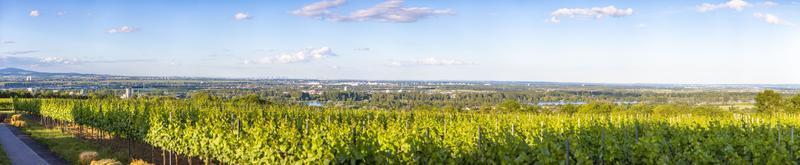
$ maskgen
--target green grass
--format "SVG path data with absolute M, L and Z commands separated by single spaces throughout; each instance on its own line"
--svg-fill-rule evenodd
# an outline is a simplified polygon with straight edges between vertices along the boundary
M 2 146 L 0 143 L 0 165 L 10 165 L 11 163 L 11 162 L 7 156 L 4 150 L 3 148 L 2 150 Z
M 48 129 L 39 124 L 26 119 L 27 126 L 20 129 L 31 136 L 31 138 L 41 144 L 46 146 L 55 153 L 72 164 L 79 164 L 79 153 L 86 151 L 94 151 L 98 153 L 98 159 L 115 159 L 121 162 L 128 162 L 129 160 L 126 151 L 115 151 L 109 148 L 100 146 L 78 138 L 68 133 L 62 132 L 59 128 L 52 129 Z
M 0 144 L 0 165 L 10 165 L 11 163 L 11 162 L 8 157 L 3 148 L 2 149 L 2 144 Z M 9 111 L 0 111 L 0 115 L 5 114 L 9 114 L 13 112 Z M 0 100 L 2 100 L 1 98 Z M 2 122 L 1 120 L 0 122 Z
M 6 98 L 0 98 L 0 110 L 8 110 L 13 109 L 12 99 Z

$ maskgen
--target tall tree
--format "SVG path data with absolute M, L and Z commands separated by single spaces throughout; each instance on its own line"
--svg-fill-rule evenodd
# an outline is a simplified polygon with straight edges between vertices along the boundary
M 765 90 L 764 92 L 758 93 L 755 99 L 756 101 L 756 107 L 758 112 L 782 112 L 784 107 L 782 98 L 780 94 L 772 90 Z
M 800 112 L 800 94 L 798 94 L 789 99 L 788 102 L 789 106 L 789 110 L 793 112 Z

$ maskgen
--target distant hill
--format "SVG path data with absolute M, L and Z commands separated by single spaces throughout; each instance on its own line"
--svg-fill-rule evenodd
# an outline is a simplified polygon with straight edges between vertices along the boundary
M 39 72 L 31 71 L 17 68 L 2 68 L 4 69 L 0 69 L 0 75 L 29 75 L 42 74 Z
M 0 70 L 0 81 L 26 81 L 28 77 L 30 77 L 35 80 L 68 80 L 66 79 L 75 80 L 103 79 L 113 78 L 113 76 L 94 74 L 70 73 L 59 73 L 41 72 L 28 70 L 17 68 L 4 68 Z
M 4 69 L 0 69 L 0 76 L 96 76 L 92 74 L 69 73 L 56 73 L 40 72 L 28 70 L 17 68 L 2 68 Z

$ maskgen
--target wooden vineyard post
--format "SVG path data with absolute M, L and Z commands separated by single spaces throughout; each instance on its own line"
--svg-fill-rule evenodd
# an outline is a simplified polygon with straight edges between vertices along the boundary
M 570 143 L 569 139 L 566 139 L 565 142 L 565 150 L 566 148 L 565 157 L 565 164 L 568 165 L 570 164 Z
M 604 126 L 602 129 L 601 138 L 601 140 L 600 159 L 601 164 L 604 164 L 604 156 L 605 146 L 606 130 Z
M 444 142 L 446 138 L 445 135 L 446 137 L 447 131 L 447 119 L 445 118 L 443 122 L 443 132 L 441 136 L 442 141 Z
M 790 141 L 789 146 L 790 154 L 792 159 L 796 159 L 794 153 L 794 127 L 795 126 L 791 127 L 790 132 Z
M 161 149 L 162 153 L 162 159 L 161 161 L 163 165 L 167 165 L 166 153 L 164 149 L 163 148 Z
M 478 150 L 482 149 L 481 148 L 481 142 L 483 138 L 481 130 L 481 128 L 482 127 L 478 126 L 477 135 L 478 138 L 477 145 Z
M 776 147 L 775 145 L 776 149 L 780 147 L 781 147 L 781 131 L 780 124 L 779 124 L 775 127 L 777 127 L 777 136 Z
M 131 158 L 133 158 L 132 153 L 132 148 L 130 147 L 132 147 L 130 139 L 129 138 L 131 137 L 127 137 L 125 141 L 127 142 L 128 153 L 128 157 Z
M 636 122 L 634 128 L 635 126 L 635 142 L 638 143 L 639 141 L 639 127 L 638 122 Z
M 515 135 L 515 124 L 512 124 L 511 129 L 511 134 L 514 135 Z
M 180 158 L 181 154 L 177 153 L 175 153 L 174 157 L 175 155 L 175 164 L 178 165 L 180 164 Z

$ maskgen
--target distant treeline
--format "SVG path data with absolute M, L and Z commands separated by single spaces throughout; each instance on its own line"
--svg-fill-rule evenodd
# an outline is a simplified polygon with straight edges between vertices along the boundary
M 736 92 L 698 92 L 664 93 L 618 91 L 614 90 L 606 91 L 572 91 L 566 90 L 544 91 L 508 91 L 486 92 L 438 93 L 417 91 L 399 92 L 387 92 L 345 91 L 329 90 L 317 95 L 310 94 L 299 90 L 284 92 L 276 90 L 254 91 L 222 90 L 202 90 L 191 93 L 190 98 L 197 100 L 217 101 L 222 100 L 269 105 L 300 105 L 310 101 L 315 101 L 323 103 L 325 107 L 335 107 L 349 109 L 417 110 L 455 111 L 502 112 L 575 113 L 640 112 L 666 113 L 705 112 L 713 113 L 720 112 L 728 112 L 732 110 L 719 108 L 719 104 L 750 104 L 749 100 L 756 100 L 755 109 L 733 110 L 745 112 L 751 111 L 766 112 L 793 112 L 800 111 L 800 95 L 792 96 L 784 96 L 772 90 L 767 90 L 760 93 Z M 63 91 L 57 92 L 50 90 L 44 90 L 32 92 L 25 90 L 2 90 L 0 94 L 0 98 L 60 98 L 83 99 L 112 99 L 118 97 L 113 90 L 93 90 L 83 95 Z M 551 106 L 539 106 L 535 103 L 553 101 L 582 102 L 582 104 L 570 104 Z M 171 96 L 144 94 L 140 97 L 154 98 L 177 99 Z
M 336 90 L 322 90 L 322 94 L 311 94 L 298 89 L 270 89 L 257 91 L 243 90 L 209 90 L 205 91 L 217 96 L 228 96 L 224 98 L 232 98 L 251 95 L 255 95 L 269 102 L 276 102 L 280 103 L 291 102 L 317 101 L 323 103 L 327 106 L 337 106 L 345 108 L 368 109 L 401 109 L 408 110 L 423 107 L 454 107 L 460 109 L 479 109 L 483 107 L 490 107 L 508 100 L 515 100 L 522 104 L 534 105 L 538 103 L 557 102 L 582 102 L 586 103 L 594 101 L 604 102 L 660 104 L 686 104 L 695 105 L 748 104 L 752 102 L 756 94 L 755 92 L 721 92 L 717 91 L 695 92 L 666 92 L 636 91 L 609 89 L 584 91 L 574 90 L 530 90 L 508 91 L 442 91 L 408 90 L 375 91 L 355 90 L 350 91 Z
M 31 92 L 24 90 L 0 90 L 0 98 L 63 98 L 82 99 L 86 99 L 90 97 L 91 96 L 85 95 L 87 96 L 82 95 L 70 94 L 66 92 L 56 92 L 49 90 L 44 90 L 40 92 Z

